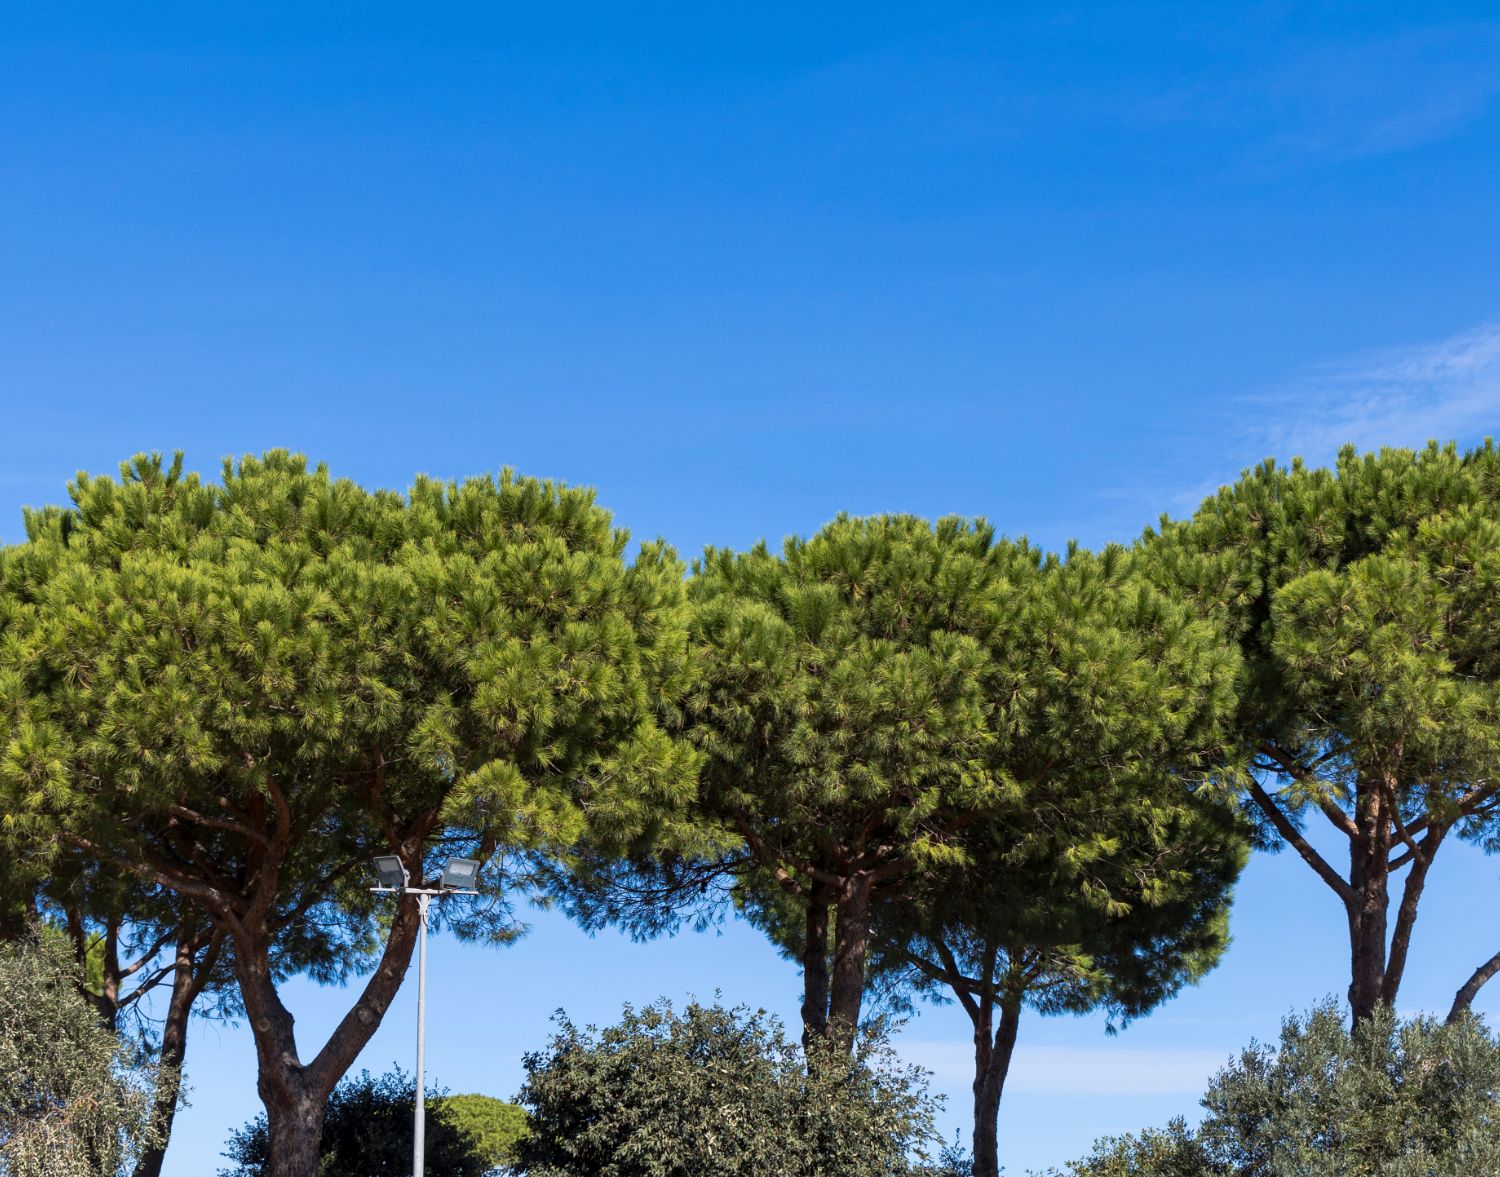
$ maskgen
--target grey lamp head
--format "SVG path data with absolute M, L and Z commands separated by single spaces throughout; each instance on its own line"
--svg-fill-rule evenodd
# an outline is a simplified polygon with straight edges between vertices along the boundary
M 448 860 L 440 880 L 442 887 L 458 890 L 466 890 L 473 889 L 477 881 L 480 865 L 478 860 L 460 858 L 453 858 Z
M 399 856 L 376 856 L 373 861 L 381 887 L 394 890 L 403 890 L 408 883 L 408 874 Z

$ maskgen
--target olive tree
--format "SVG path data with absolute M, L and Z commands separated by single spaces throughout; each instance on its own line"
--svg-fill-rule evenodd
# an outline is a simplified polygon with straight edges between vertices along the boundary
M 528 1112 L 529 1131 L 516 1145 L 515 1171 L 525 1177 L 779 1177 L 813 1173 L 822 1177 L 913 1177 L 933 1137 L 934 1104 L 922 1072 L 896 1062 L 878 1027 L 856 1037 L 852 1052 L 820 1038 L 811 1045 L 824 1065 L 809 1066 L 776 1020 L 763 1011 L 688 1003 L 680 1013 L 663 1000 L 639 1010 L 627 1007 L 616 1026 L 579 1028 L 559 1013 L 556 1032 L 544 1049 L 525 1056 L 526 1080 L 518 1099 Z
M 0 1173 L 16 1177 L 123 1177 L 152 1140 L 151 1096 L 158 1075 L 133 1048 L 101 1024 L 95 1012 L 77 990 L 75 966 L 61 938 L 34 933 L 0 946 L 0 1115 Z
M 683 667 L 682 566 L 662 544 L 647 544 L 628 560 L 628 539 L 588 492 L 506 474 L 451 484 L 420 478 L 407 494 L 366 490 L 282 451 L 226 464 L 216 485 L 158 457 L 134 459 L 117 479 L 80 475 L 70 488 L 73 507 L 28 516 L 27 574 L 0 633 L 0 790 L 9 838 L 35 852 L 71 853 L 171 890 L 225 938 L 245 1019 L 254 1037 L 273 1177 L 313 1177 L 326 1099 L 390 1007 L 413 952 L 419 920 L 414 896 L 400 900 L 387 926 L 361 875 L 372 854 L 398 855 L 414 881 L 431 879 L 444 856 L 462 853 L 482 860 L 481 890 L 498 899 L 459 930 L 502 938 L 510 925 L 502 899 L 518 885 L 516 855 L 558 856 L 578 847 L 623 847 L 668 822 L 693 789 L 693 757 L 660 730 L 655 713 L 678 689 Z M 365 970 L 345 1015 L 321 1045 L 299 1045 L 278 982 L 294 971 L 337 982 Z
M 413 1078 L 398 1068 L 377 1077 L 366 1071 L 342 1079 L 328 1100 L 319 1160 L 319 1177 L 396 1177 L 409 1171 L 412 1159 L 412 1132 L 416 1090 Z M 518 1106 L 481 1095 L 450 1096 L 435 1087 L 425 1091 L 426 1107 L 425 1159 L 429 1171 L 448 1177 L 486 1177 L 503 1172 L 513 1153 L 514 1143 L 525 1131 L 525 1114 Z M 269 1134 L 264 1114 L 231 1135 L 224 1154 L 234 1166 L 220 1171 L 220 1177 L 265 1177 L 269 1172 Z
M 1090 1157 L 1051 1173 L 1051 1177 L 1312 1177 L 1468 1177 L 1493 1172 L 1500 1145 L 1500 1043 L 1471 1015 L 1445 1025 L 1429 1019 L 1402 1020 L 1383 1007 L 1349 1031 L 1337 1006 L 1328 1001 L 1303 1017 L 1288 1017 L 1275 1044 L 1253 1044 L 1218 1073 L 1201 1101 L 1206 1115 L 1196 1129 L 1177 1119 L 1166 1128 L 1100 1141 Z

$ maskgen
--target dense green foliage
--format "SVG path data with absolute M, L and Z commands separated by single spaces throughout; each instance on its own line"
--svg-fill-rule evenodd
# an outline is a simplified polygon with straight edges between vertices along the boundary
M 1024 1007 L 1046 1014 L 1083 1013 L 1102 1007 L 1119 1023 L 1143 1015 L 1215 966 L 1227 945 L 1229 891 L 1245 858 L 1244 837 L 1231 811 L 1203 791 L 1193 793 L 1164 765 L 1155 784 L 1138 778 L 1128 788 L 1038 789 L 1027 794 L 1034 820 L 974 825 L 965 834 L 966 865 L 934 873 L 875 910 L 873 973 L 880 987 L 901 1001 L 919 994 L 935 1001 L 956 1000 L 973 1024 L 975 1048 L 972 1149 L 976 1177 L 992 1177 L 1000 1172 L 997 1117 Z
M 987 649 L 982 639 L 1004 621 L 992 587 L 1010 571 L 1024 577 L 1040 558 L 1026 548 L 995 544 L 988 527 L 950 519 L 935 526 L 911 517 L 840 518 L 808 540 L 790 539 L 779 557 L 763 545 L 745 553 L 709 550 L 692 577 L 693 637 L 704 670 L 686 707 L 690 734 L 706 755 L 700 790 L 703 807 L 747 842 L 757 872 L 740 893 L 754 907 L 773 910 L 788 900 L 801 927 L 805 987 L 803 1021 L 809 1038 L 834 1024 L 847 1034 L 858 1022 L 870 908 L 876 892 L 915 868 L 948 858 L 958 817 L 999 803 L 1005 787 L 984 766 Z
M 912 1173 L 910 1156 L 924 1151 L 931 1138 L 933 1106 L 918 1072 L 896 1065 L 878 1032 L 858 1039 L 852 1056 L 821 1040 L 812 1049 L 826 1053 L 821 1066 L 807 1067 L 800 1051 L 784 1037 L 780 1024 L 763 1012 L 690 1004 L 679 1014 L 664 1002 L 637 1011 L 628 1007 L 618 1026 L 580 1029 L 559 1015 L 557 1031 L 545 1050 L 525 1057 L 527 1079 L 519 1098 L 529 1114 L 530 1133 L 518 1145 L 517 1171 L 529 1177 L 889 1177 Z
M 692 580 L 693 635 L 705 669 L 686 705 L 690 734 L 706 755 L 701 794 L 705 808 L 745 838 L 753 866 L 737 886 L 741 904 L 804 968 L 804 1023 L 811 1032 L 857 1019 L 870 949 L 881 978 L 957 993 L 976 1029 L 975 1154 L 981 1175 L 994 1172 L 994 1122 L 1020 1005 L 1027 1000 L 1049 1011 L 1108 1005 L 1125 1017 L 1145 1011 L 1215 963 L 1225 944 L 1224 906 L 1243 859 L 1242 841 L 1226 806 L 1197 789 L 1210 769 L 1235 700 L 1236 654 L 1196 611 L 1136 578 L 1124 551 L 1070 551 L 1065 560 L 997 539 L 983 523 L 887 518 L 837 521 L 807 541 L 789 541 L 780 560 L 763 547 L 743 555 L 709 552 Z
M 38 935 L 0 944 L 0 1173 L 7 1177 L 108 1177 L 128 1173 L 150 1140 L 151 1093 L 159 1075 L 129 1046 L 102 1025 L 95 1011 L 79 993 L 75 963 L 59 937 Z
M 400 1068 L 375 1078 L 367 1071 L 341 1081 L 328 1100 L 319 1157 L 318 1177 L 405 1177 L 411 1172 L 415 1084 Z M 497 1172 L 510 1157 L 511 1146 L 524 1131 L 524 1113 L 514 1105 L 480 1095 L 450 1097 L 431 1089 L 426 1102 L 426 1162 L 430 1172 L 448 1177 L 480 1177 Z M 270 1173 L 267 1119 L 263 1115 L 234 1134 L 223 1154 L 235 1163 L 234 1168 L 221 1171 L 221 1177 L 265 1177 Z
M 28 513 L 27 540 L 0 555 L 0 941 L 48 920 L 72 942 L 71 981 L 110 1027 L 150 985 L 172 986 L 162 1056 L 181 1060 L 188 1015 L 201 992 L 246 1020 L 257 1042 L 264 1156 L 277 1177 L 314 1177 L 319 1126 L 338 1083 L 389 1008 L 416 942 L 415 903 L 372 898 L 361 875 L 372 854 L 396 853 L 419 881 L 453 853 L 481 858 L 484 904 L 437 907 L 437 922 L 469 937 L 508 940 L 515 898 L 545 889 L 585 919 L 659 931 L 726 894 L 803 967 L 803 1052 L 758 1014 L 653 1006 L 602 1032 L 562 1024 L 549 1052 L 531 1059 L 532 1113 L 551 1127 L 525 1147 L 537 1174 L 673 1172 L 738 1156 L 739 1171 L 903 1172 L 904 1149 L 926 1133 L 926 1097 L 857 1033 L 865 994 L 957 1000 L 975 1025 L 975 1173 L 996 1173 L 995 1117 L 1022 1009 L 1140 1016 L 1215 964 L 1249 820 L 1263 845 L 1290 844 L 1338 897 L 1350 925 L 1351 1010 L 1413 1056 L 1450 1047 L 1432 1027 L 1389 1027 L 1428 873 L 1447 838 L 1500 846 L 1500 452 L 1491 447 L 1343 454 L 1333 471 L 1267 463 L 1130 550 L 1045 554 L 974 519 L 843 518 L 780 549 L 707 550 L 690 578 L 663 544 L 630 545 L 589 492 L 512 476 L 372 493 L 280 451 L 226 465 L 217 486 L 157 457 L 134 459 L 116 479 L 79 475 L 70 507 Z M 368 974 L 328 1041 L 303 1054 L 277 986 L 297 973 L 332 982 Z M 1212 1123 L 1116 1144 L 1097 1164 L 1230 1164 Z M 445 1110 L 492 1165 L 517 1131 L 517 1110 L 456 1096 Z M 1321 1012 L 1288 1030 L 1333 1076 L 1355 1068 Z M 1324 821 L 1349 843 L 1348 869 L 1315 849 L 1306 821 Z M 711 1122 L 712 1158 L 682 1128 L 709 1105 L 741 1109 Z M 1454 1034 L 1475 991 L 1500 970 L 1500 952 L 1458 988 Z M 1214 1091 L 1246 1108 L 1267 1093 L 1227 1073 Z M 176 1086 L 161 1084 L 155 1123 L 169 1129 Z M 742 1127 L 763 1115 L 789 1126 L 769 1136 Z M 397 1097 L 366 1076 L 363 1099 Z M 726 1087 L 731 1060 L 750 1078 Z
M 1427 874 L 1444 839 L 1461 836 L 1493 849 L 1500 798 L 1500 452 L 1489 444 L 1463 455 L 1451 447 L 1341 454 L 1334 470 L 1264 464 L 1208 500 L 1190 520 L 1166 523 L 1143 541 L 1144 564 L 1160 583 L 1191 598 L 1242 651 L 1245 666 L 1235 736 L 1226 759 L 1240 774 L 1247 807 L 1271 842 L 1292 845 L 1338 898 L 1348 917 L 1351 941 L 1350 1003 L 1357 1018 L 1396 1000 Z M 1301 832 L 1308 819 L 1327 822 L 1349 845 L 1349 868 L 1335 867 Z M 1391 921 L 1392 885 L 1404 869 L 1399 905 Z
M 1383 1007 L 1350 1032 L 1332 1003 L 1285 1022 L 1278 1047 L 1253 1045 L 1216 1077 L 1202 1102 L 1207 1114 L 1196 1130 L 1177 1120 L 1167 1130 L 1103 1141 L 1090 1158 L 1067 1167 L 1066 1177 L 1374 1177 L 1471 1177 L 1492 1171 L 1500 1151 L 1500 1043 L 1476 1020 L 1465 1018 L 1447 1026 L 1423 1019 L 1402 1022 Z
M 745 839 L 751 865 L 738 892 L 745 907 L 802 959 L 805 1027 L 812 1033 L 857 1023 L 873 910 L 930 875 L 965 867 L 975 838 L 1016 845 L 1016 862 L 1032 853 L 1037 814 L 1059 804 L 1105 811 L 1123 804 L 1144 805 L 1156 837 L 1172 829 L 1172 809 L 1187 802 L 1184 784 L 1232 703 L 1237 660 L 1210 624 L 1132 577 L 1123 551 L 1070 552 L 1066 561 L 996 537 L 984 522 L 886 517 L 836 520 L 808 540 L 789 540 L 779 558 L 763 546 L 742 554 L 709 550 L 692 579 L 693 637 L 703 670 L 685 706 L 689 735 L 705 755 L 700 794 L 705 811 Z M 1087 863 L 1112 852 L 1112 834 L 1101 820 L 1066 841 L 1045 833 L 1079 889 L 1103 910 L 1120 903 L 1088 880 Z
M 443 1119 L 455 1127 L 470 1140 L 476 1152 L 492 1167 L 497 1167 L 513 1159 L 516 1144 L 527 1132 L 525 1111 L 517 1105 L 488 1096 L 470 1093 L 443 1096 L 435 1102 Z
M 376 958 L 384 901 L 368 895 L 360 877 L 373 853 L 401 855 L 414 879 L 431 878 L 440 856 L 460 852 L 486 860 L 482 889 L 503 896 L 515 874 L 501 869 L 505 854 L 628 844 L 667 820 L 693 790 L 693 760 L 654 721 L 684 667 L 682 567 L 665 547 L 649 543 L 627 562 L 627 538 L 587 492 L 510 476 L 451 484 L 420 480 L 407 495 L 366 491 L 282 452 L 226 465 L 217 487 L 158 459 L 137 458 L 117 480 L 80 476 L 71 489 L 74 509 L 30 514 L 27 545 L 6 555 L 0 637 L 0 796 L 9 843 L 28 855 L 79 855 L 172 890 L 227 935 L 245 1017 L 254 1034 L 278 1177 L 311 1177 L 319 1109 L 380 1021 L 401 980 L 416 937 L 415 901 L 402 901 Z M 329 981 L 374 967 L 327 1043 L 303 1061 L 276 980 L 298 970 Z M 512 924 L 502 903 L 478 907 L 493 923 L 459 922 L 460 931 L 504 936 Z

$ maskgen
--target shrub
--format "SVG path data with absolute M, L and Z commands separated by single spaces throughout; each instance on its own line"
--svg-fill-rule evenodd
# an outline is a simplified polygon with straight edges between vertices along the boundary
M 519 1098 L 529 1115 L 529 1133 L 517 1146 L 516 1171 L 529 1177 L 763 1177 L 908 1177 L 932 1136 L 933 1103 L 920 1070 L 896 1064 L 880 1027 L 861 1036 L 852 1054 L 819 1045 L 810 1061 L 786 1039 L 781 1024 L 763 1011 L 690 1003 L 680 1015 L 664 1000 L 638 1011 L 627 1006 L 618 1026 L 580 1030 L 560 1013 L 555 1019 L 558 1029 L 545 1050 L 525 1056 L 527 1079 Z
M 0 946 L 0 1173 L 7 1177 L 97 1177 L 129 1171 L 150 1140 L 150 1098 L 157 1073 L 138 1051 L 107 1029 L 78 991 L 76 963 L 63 944 L 51 937 L 31 936 Z
M 319 1177 L 410 1177 L 416 1088 L 412 1077 L 397 1068 L 376 1078 L 367 1071 L 341 1081 L 329 1098 L 319 1153 Z M 516 1130 L 524 1131 L 524 1116 L 517 1107 L 481 1095 L 451 1096 L 429 1089 L 425 1120 L 425 1152 L 428 1171 L 450 1177 L 481 1177 L 501 1170 Z M 270 1172 L 267 1122 L 263 1114 L 232 1136 L 224 1155 L 235 1162 L 236 1168 L 220 1171 L 220 1177 L 266 1177 Z
M 435 1102 L 441 1116 L 469 1139 L 473 1148 L 494 1169 L 513 1160 L 515 1145 L 527 1132 L 525 1111 L 517 1105 L 481 1094 L 460 1094 L 441 1098 Z
M 1402 1021 L 1383 1008 L 1351 1034 L 1331 1001 L 1284 1023 L 1278 1048 L 1254 1043 L 1216 1077 L 1202 1101 L 1207 1114 L 1196 1130 L 1177 1119 L 1164 1130 L 1100 1141 L 1091 1156 L 1052 1177 L 1473 1177 L 1493 1171 L 1500 1152 L 1500 1043 L 1473 1017 L 1448 1026 L 1426 1018 Z

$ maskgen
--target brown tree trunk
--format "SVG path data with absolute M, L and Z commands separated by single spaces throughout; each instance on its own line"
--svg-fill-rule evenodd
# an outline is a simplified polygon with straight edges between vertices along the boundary
M 868 875 L 859 875 L 845 881 L 838 894 L 834 935 L 834 954 L 829 1005 L 828 1033 L 838 1035 L 851 1046 L 858 1027 L 865 984 L 865 967 L 870 927 L 870 907 L 873 882 Z
M 1021 1007 L 1020 993 L 1006 993 L 1000 1003 L 1001 1016 L 999 1029 L 992 1034 L 993 1005 L 989 999 L 982 1000 L 974 1017 L 975 1073 L 973 1084 L 973 1121 L 972 1144 L 974 1177 L 999 1177 L 998 1146 L 998 1113 L 1004 1086 L 1017 1037 Z
M 112 951 L 115 940 L 117 924 L 113 919 L 106 922 L 107 931 L 101 940 L 100 961 L 102 984 L 99 992 L 94 992 L 88 985 L 89 944 L 90 936 L 87 923 L 81 909 L 70 907 L 65 910 L 65 922 L 72 944 L 79 971 L 76 980 L 78 990 L 89 1004 L 93 1006 L 104 1024 L 111 1031 L 118 1030 L 119 1012 L 119 965 L 117 952 Z
M 293 1015 L 279 999 L 270 963 L 271 934 L 264 926 L 248 928 L 240 922 L 233 931 L 234 961 L 245 1012 L 256 1046 L 258 1070 L 257 1088 L 267 1112 L 270 1153 L 269 1177 L 317 1177 L 319 1145 L 326 1102 L 333 1089 L 373 1035 L 400 986 L 413 954 L 420 922 L 416 896 L 402 897 L 380 960 L 354 1004 L 310 1063 L 301 1062 L 295 1040 Z
M 1382 983 L 1381 1000 L 1385 1005 L 1394 1008 L 1408 957 L 1411 939 L 1421 899 L 1432 860 L 1446 832 L 1445 827 L 1436 824 L 1420 845 L 1421 854 L 1413 853 L 1408 874 L 1404 884 Z
M 1351 840 L 1351 866 L 1350 881 L 1354 894 L 1348 910 L 1351 954 L 1351 979 L 1348 995 L 1354 1025 L 1358 1026 L 1372 1017 L 1384 994 L 1386 969 L 1390 842 L 1387 816 L 1383 810 L 1378 791 L 1363 786 L 1356 810 L 1357 836 Z
M 194 1003 L 207 983 L 216 964 L 222 941 L 222 932 L 214 936 L 204 950 L 198 938 L 181 940 L 177 943 L 172 991 L 164 1022 L 160 1051 L 161 1075 L 154 1095 L 152 1121 L 156 1143 L 143 1153 L 136 1166 L 134 1177 L 159 1177 L 178 1106 L 190 1015 Z M 200 961 L 197 955 L 200 949 L 204 952 Z
M 269 1177 L 318 1177 L 321 1137 L 326 1109 L 327 1095 L 319 1096 L 310 1091 L 288 1092 L 274 1099 L 266 1099 L 264 1089 L 261 1096 L 266 1101 L 269 1147 Z
M 805 934 L 802 958 L 804 993 L 801 1013 L 803 1025 L 802 1040 L 804 1051 L 827 1033 L 830 978 L 829 973 L 829 908 L 833 897 L 831 888 L 826 884 L 814 881 L 808 888 Z
M 1351 979 L 1348 996 L 1354 1024 L 1358 1025 L 1372 1017 L 1381 1000 L 1384 988 L 1386 937 L 1383 889 L 1376 884 L 1361 888 L 1359 905 L 1350 917 L 1351 951 Z
M 1477 968 L 1456 994 L 1446 1020 L 1448 1024 L 1456 1023 L 1463 1014 L 1470 1009 L 1474 998 L 1487 982 L 1500 973 L 1500 951 Z

